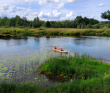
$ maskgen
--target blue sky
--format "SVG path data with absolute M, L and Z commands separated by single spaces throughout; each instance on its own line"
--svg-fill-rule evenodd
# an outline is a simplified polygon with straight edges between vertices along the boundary
M 106 11 L 109 10 L 110 10 L 110 0 L 0 0 L 0 17 L 2 17 L 6 16 L 10 18 L 15 16 L 18 15 L 21 17 L 25 16 L 28 20 L 32 20 L 36 17 L 38 16 L 41 20 L 54 20 L 58 21 L 67 20 L 74 20 L 76 16 L 80 16 L 81 15 L 83 17 L 94 18 L 100 21 L 104 20 L 105 19 L 101 19 L 100 14 L 101 16 L 101 13 Z

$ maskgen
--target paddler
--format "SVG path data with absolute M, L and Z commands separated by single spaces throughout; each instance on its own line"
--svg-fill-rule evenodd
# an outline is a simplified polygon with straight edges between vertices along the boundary
M 61 51 L 63 51 L 62 47 L 60 50 Z
M 56 45 L 54 48 L 55 49 L 57 49 Z

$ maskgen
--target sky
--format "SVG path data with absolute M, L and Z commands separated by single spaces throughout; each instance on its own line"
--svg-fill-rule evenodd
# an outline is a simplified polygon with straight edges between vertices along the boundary
M 92 18 L 96 19 L 100 21 L 104 21 L 105 20 L 100 17 L 101 15 L 101 13 L 106 12 L 104 11 L 110 10 L 110 0 L 0 0 L 0 17 L 6 17 L 4 16 L 11 18 L 17 16 L 15 15 L 19 15 L 22 19 L 22 17 L 26 17 L 29 20 L 33 20 L 35 17 L 39 17 L 41 19 L 39 20 L 52 21 L 58 21 L 69 20 L 73 20 L 77 17 L 75 16 L 80 16 L 85 17 Z

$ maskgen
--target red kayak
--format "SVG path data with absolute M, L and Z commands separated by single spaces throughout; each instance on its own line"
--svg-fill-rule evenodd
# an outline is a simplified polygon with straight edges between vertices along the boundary
M 62 50 L 58 49 L 52 48 L 52 50 L 57 51 L 61 53 L 69 53 L 65 50 L 61 51 Z

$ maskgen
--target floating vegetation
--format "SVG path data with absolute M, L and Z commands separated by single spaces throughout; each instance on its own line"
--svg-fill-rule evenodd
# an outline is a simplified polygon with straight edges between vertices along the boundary
M 25 82 L 9 82 L 5 81 L 8 79 L 4 78 L 4 82 L 0 83 L 0 93 L 25 93 L 23 92 L 28 93 L 109 93 L 110 89 L 110 65 L 100 62 L 95 59 L 94 58 L 87 55 L 77 55 L 76 53 L 74 57 L 68 56 L 70 57 L 51 57 L 48 55 L 47 54 L 48 58 L 46 60 L 44 57 L 42 61 L 44 61 L 44 58 L 46 63 L 45 63 L 41 65 L 41 70 L 50 72 L 51 74 L 55 74 L 56 77 L 59 74 L 65 76 L 65 78 L 67 78 L 71 77 L 71 81 L 69 82 L 60 83 L 59 85 L 52 87 L 44 88 L 40 86 L 39 87 L 39 82 L 41 83 L 42 81 L 37 76 L 33 78 L 34 80 L 34 82 L 30 82 L 28 81 L 24 83 Z M 6 59 L 1 59 L 4 64 L 0 66 L 5 68 L 3 69 L 3 73 L 4 72 L 8 70 L 8 68 L 6 69 L 5 67 L 11 67 L 9 72 L 18 71 L 18 67 L 19 68 L 23 70 L 21 71 L 24 75 L 24 76 L 27 81 L 26 76 L 31 76 L 28 74 L 34 66 L 37 66 L 35 62 L 36 58 L 32 53 L 31 56 L 28 56 L 24 57 L 23 59 L 19 59 L 19 56 L 15 56 L 16 59 L 13 60 L 13 57 L 10 59 L 14 61 L 8 65 L 10 66 L 6 66 L 7 59 L 10 62 L 8 58 Z M 48 79 L 46 78 L 43 83 L 48 82 Z M 23 78 L 21 74 L 20 73 L 19 79 L 21 76 L 21 81 Z M 37 61 L 38 63 L 41 62 L 37 59 L 36 63 Z M 14 72 L 15 76 L 18 74 Z M 7 75 L 7 77 L 10 77 L 8 74 Z M 32 55 L 33 56 L 32 60 L 31 57 Z M 15 77 L 16 79 L 18 78 L 16 77 Z M 15 62 L 16 61 L 18 62 Z M 29 62 L 30 61 L 32 62 Z
M 40 53 L 36 51 L 34 52 L 29 55 L 24 56 L 20 56 L 16 54 L 10 55 L 6 57 L 2 58 L 0 58 L 0 82 L 4 81 L 9 82 L 22 82 L 20 83 L 24 82 L 37 81 L 42 82 L 46 81 L 47 78 L 39 73 L 38 70 L 39 65 L 41 65 L 46 59 L 51 57 L 52 53 L 51 52 L 47 54 L 47 52 L 44 52 L 40 54 Z

